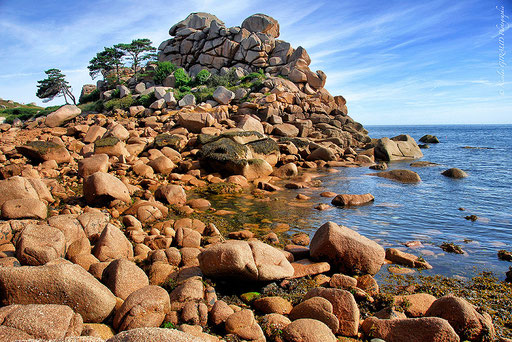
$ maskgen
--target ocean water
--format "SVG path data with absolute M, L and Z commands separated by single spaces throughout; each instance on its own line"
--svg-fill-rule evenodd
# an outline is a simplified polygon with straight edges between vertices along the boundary
M 261 231 L 276 228 L 276 221 L 291 225 L 290 233 L 306 232 L 312 237 L 316 229 L 325 222 L 332 221 L 349 227 L 387 247 L 399 248 L 416 255 L 421 255 L 434 267 L 425 274 L 441 274 L 449 276 L 468 277 L 482 271 L 494 271 L 503 279 L 508 268 L 512 263 L 499 260 L 496 253 L 501 249 L 512 250 L 512 169 L 510 165 L 510 153 L 512 149 L 512 125 L 452 125 L 448 126 L 367 126 L 371 138 L 391 137 L 401 134 L 408 134 L 418 141 L 424 134 L 433 134 L 439 138 L 441 144 L 430 144 L 430 149 L 423 149 L 424 157 L 420 159 L 436 163 L 441 165 L 419 168 L 410 166 L 411 161 L 389 163 L 389 169 L 412 169 L 420 175 L 422 182 L 418 184 L 404 184 L 368 175 L 377 172 L 366 168 L 339 168 L 337 173 L 323 173 L 319 186 L 301 190 L 287 190 L 263 199 L 235 196 L 218 200 L 216 208 L 241 210 L 243 214 L 240 223 L 250 228 L 259 226 Z M 375 197 L 374 203 L 360 207 L 348 208 L 333 207 L 324 211 L 316 211 L 313 207 L 317 203 L 330 203 L 331 199 L 318 196 L 323 191 L 353 194 L 372 193 Z M 470 177 L 463 179 L 452 179 L 441 175 L 442 170 L 457 167 L 466 171 Z M 462 255 L 445 253 L 439 246 L 442 242 L 452 242 L 461 246 L 466 253 Z M 416 248 L 406 248 L 402 243 L 418 239 L 423 245 Z M 294 200 L 298 192 L 313 197 L 308 203 Z M 464 219 L 469 215 L 477 215 L 479 219 L 474 222 Z M 387 272 L 385 266 L 381 272 Z

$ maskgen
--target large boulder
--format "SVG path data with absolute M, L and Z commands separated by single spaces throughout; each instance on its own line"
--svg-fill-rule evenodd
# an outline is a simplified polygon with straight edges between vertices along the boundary
M 267 15 L 259 13 L 260 14 L 255 14 L 245 19 L 242 23 L 241 27 L 249 31 L 249 32 L 253 32 L 257 33 L 259 32 L 264 33 L 275 38 L 279 37 L 280 32 L 279 31 L 279 25 L 278 21 L 271 17 Z
M 413 159 L 417 159 L 423 157 L 423 154 L 420 149 L 416 142 L 413 138 L 408 135 L 400 135 L 390 139 L 388 138 L 384 138 L 378 139 L 375 149 L 375 156 L 379 159 L 386 161 L 391 161 Z
M 468 177 L 468 174 L 464 171 L 458 168 L 451 168 L 446 170 L 441 173 L 442 175 L 451 178 L 455 178 L 457 179 L 464 178 Z
M 93 156 L 79 160 L 78 163 L 78 171 L 79 175 L 85 179 L 94 173 L 99 172 L 107 173 L 109 166 L 109 158 L 107 154 L 95 154 Z
M 116 259 L 107 266 L 103 272 L 102 281 L 116 296 L 124 300 L 133 292 L 139 289 L 149 285 L 149 280 L 145 272 L 134 263 L 126 259 Z
M 30 304 L 28 305 L 11 305 L 0 308 L 0 318 L 1 326 L 18 330 L 28 334 L 34 338 L 39 339 L 61 339 L 72 336 L 80 336 L 83 326 L 83 321 L 81 315 L 74 313 L 70 306 L 62 305 L 48 304 L 44 305 L 38 304 Z
M 207 113 L 197 113 L 191 112 L 193 113 L 178 113 L 178 124 L 186 129 L 191 132 L 196 133 L 200 133 L 202 128 L 211 126 L 216 122 L 215 118 L 211 114 Z
M 172 36 L 176 35 L 177 31 L 184 28 L 191 28 L 197 30 L 202 30 L 205 28 L 210 27 L 211 23 L 215 21 L 220 25 L 224 26 L 224 23 L 214 15 L 209 13 L 201 12 L 195 12 L 197 13 L 192 13 L 185 19 L 172 26 L 170 30 L 169 29 L 169 34 Z
M 127 203 L 131 203 L 131 199 L 130 194 L 125 184 L 116 177 L 110 174 L 102 172 L 96 172 L 87 178 L 84 183 L 83 190 L 86 201 L 90 205 L 104 206 L 114 200 L 120 200 Z
M 454 330 L 446 320 L 440 318 L 434 317 L 404 319 L 379 319 L 374 317 L 370 317 L 365 320 L 362 325 L 362 329 L 366 336 L 370 338 L 379 338 L 389 342 L 415 341 L 416 342 L 460 342 L 459 337 Z
M 121 230 L 112 224 L 107 224 L 101 233 L 92 252 L 100 261 L 108 261 L 121 258 L 132 258 L 134 254 L 131 242 L 127 239 Z
M 63 261 L 62 263 L 49 264 L 42 266 L 0 267 L 0 297 L 2 305 L 19 304 L 56 304 L 67 305 L 75 312 L 81 315 L 85 322 L 101 322 L 110 315 L 116 304 L 115 296 L 100 282 L 80 266 Z
M 0 180 L 0 206 L 4 204 L 8 200 L 29 198 L 34 199 L 40 199 L 40 196 L 38 192 L 34 187 L 29 179 L 23 177 L 15 176 L 4 180 Z M 49 190 L 45 187 L 47 192 Z
M 339 326 L 339 321 L 337 317 L 333 313 L 333 306 L 330 301 L 325 298 L 321 297 L 311 297 L 293 308 L 289 315 L 290 319 L 295 320 L 303 318 L 309 318 L 318 320 L 324 323 L 331 329 L 333 333 L 337 333 Z
M 327 222 L 316 231 L 310 245 L 310 256 L 315 259 L 327 261 L 340 272 L 348 274 L 369 274 L 374 275 L 379 271 L 384 262 L 385 252 L 381 246 L 375 242 L 344 226 L 340 226 L 333 222 Z
M 165 317 L 170 311 L 170 300 L 169 295 L 166 290 L 158 286 L 151 285 L 139 289 L 128 296 L 120 308 L 115 315 L 113 324 L 115 329 L 121 331 L 146 327 L 159 327 L 162 323 Z
M 187 199 L 186 193 L 182 186 L 178 185 L 171 184 L 167 184 L 159 187 L 155 192 L 155 197 L 156 199 L 168 204 L 173 204 L 182 205 L 186 203 Z
M 38 162 L 42 162 L 46 161 L 53 160 L 58 163 L 67 163 L 71 161 L 71 157 L 67 149 L 62 145 L 49 141 L 33 141 L 25 144 L 25 145 L 16 147 L 17 151 L 29 159 Z
M 6 219 L 21 219 L 25 218 L 42 219 L 46 219 L 47 215 L 47 205 L 42 201 L 38 199 L 26 198 L 24 199 L 17 199 L 9 200 L 3 203 L 1 207 L 2 217 Z
M 49 127 L 57 127 L 62 125 L 66 122 L 81 114 L 81 109 L 74 105 L 64 105 L 55 111 L 51 113 L 46 117 L 45 121 L 45 125 Z
M 486 313 L 482 314 L 477 311 L 474 306 L 464 299 L 452 295 L 448 295 L 435 300 L 424 315 L 428 317 L 438 317 L 447 320 L 462 340 L 473 341 L 493 341 L 496 336 L 491 317 Z
M 59 229 L 45 225 L 38 225 L 28 224 L 23 230 L 19 236 L 16 245 L 16 258 L 24 265 L 30 265 L 34 266 L 43 265 L 52 260 L 64 257 L 66 252 L 66 242 L 64 234 Z
M 247 309 L 243 309 L 245 310 L 238 311 L 234 313 L 228 317 L 225 323 L 225 328 L 228 333 L 233 334 L 239 337 L 244 340 L 251 341 L 265 341 L 265 337 L 263 332 L 261 328 L 258 324 L 256 320 L 252 311 Z
M 235 97 L 235 93 L 229 90 L 223 86 L 218 86 L 212 95 L 214 100 L 223 105 L 226 105 L 230 103 Z
M 216 278 L 227 278 L 251 281 L 269 281 L 286 278 L 293 276 L 294 272 L 293 268 L 282 252 L 271 246 L 259 241 L 240 241 L 230 240 L 220 244 L 214 245 L 204 250 L 198 257 L 201 270 L 205 276 Z

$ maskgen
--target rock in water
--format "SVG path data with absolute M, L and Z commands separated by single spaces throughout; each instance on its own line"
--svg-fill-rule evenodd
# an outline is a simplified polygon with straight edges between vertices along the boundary
M 18 304 L 59 304 L 66 305 L 82 316 L 85 322 L 102 322 L 112 311 L 116 303 L 115 297 L 110 290 L 80 266 L 66 262 L 61 264 L 49 264 L 42 266 L 0 267 L 0 297 L 3 305 Z
M 374 196 L 369 193 L 360 195 L 350 194 L 340 194 L 335 197 L 332 201 L 331 203 L 334 205 L 339 206 L 356 206 L 365 204 L 374 201 Z
M 464 178 L 468 177 L 468 174 L 464 171 L 458 168 L 452 168 L 444 171 L 441 174 L 447 177 L 452 178 L 461 179 L 459 178 Z
M 315 259 L 328 261 L 333 267 L 343 273 L 350 274 L 369 274 L 374 275 L 379 271 L 384 262 L 385 252 L 381 246 L 375 242 L 344 226 L 339 226 L 333 222 L 327 222 L 316 231 L 310 245 L 310 251 L 311 257 Z
M 417 183 L 421 181 L 421 179 L 419 175 L 415 172 L 410 170 L 405 170 L 395 169 L 397 170 L 386 171 L 380 172 L 372 175 L 393 180 L 396 181 L 404 183 Z
M 432 135 L 423 135 L 419 140 L 420 142 L 427 143 L 440 143 L 439 139 L 436 136 Z
M 408 135 L 400 135 L 390 139 L 386 138 L 379 139 L 375 148 L 375 156 L 380 159 L 386 161 L 390 161 L 411 159 L 415 159 L 423 157 L 423 154 L 414 139 Z
M 201 269 L 204 275 L 209 277 L 239 279 L 249 281 L 269 281 L 281 279 L 293 276 L 294 270 L 292 266 L 282 252 L 271 246 L 259 241 L 239 241 L 231 240 L 224 243 L 211 246 L 203 251 L 198 257 Z

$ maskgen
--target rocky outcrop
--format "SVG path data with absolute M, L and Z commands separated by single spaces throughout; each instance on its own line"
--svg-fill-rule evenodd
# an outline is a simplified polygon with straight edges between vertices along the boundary
M 379 159 L 386 161 L 392 161 L 412 159 L 417 159 L 423 157 L 423 154 L 414 139 L 408 135 L 400 135 L 390 139 L 388 138 L 381 138 L 376 141 L 375 152 L 375 156 Z

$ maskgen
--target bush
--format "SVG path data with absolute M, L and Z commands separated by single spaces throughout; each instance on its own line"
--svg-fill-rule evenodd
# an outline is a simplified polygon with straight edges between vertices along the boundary
M 263 69 L 259 68 L 258 72 L 253 72 L 241 78 L 241 82 L 252 81 L 250 80 L 257 79 L 261 81 L 262 81 L 266 78 L 265 77 Z
M 127 109 L 135 103 L 135 100 L 130 96 L 126 96 L 121 99 L 116 98 L 108 101 L 104 103 L 104 109 L 108 111 L 116 109 Z
M 215 90 L 215 88 L 211 88 L 205 87 L 207 88 L 202 88 L 192 94 L 194 95 L 196 99 L 196 103 L 206 102 L 208 100 L 212 100 L 213 98 L 213 94 Z
M 203 69 L 196 75 L 195 79 L 195 83 L 198 85 L 205 85 L 208 80 L 211 76 L 211 74 L 208 70 L 204 69 Z
M 118 89 L 116 88 L 112 93 L 112 97 L 113 99 L 116 98 L 120 98 L 120 89 Z
M 234 86 L 239 80 L 238 76 L 237 76 L 234 68 L 233 68 L 228 71 L 228 73 L 222 76 L 218 75 L 213 75 L 208 79 L 207 84 L 208 87 L 212 87 L 217 88 L 215 87 L 222 86 L 227 87 Z
M 155 101 L 157 100 L 154 94 L 154 92 L 150 92 L 152 93 L 146 95 L 142 95 L 137 99 L 136 103 L 137 105 L 141 105 L 147 108 Z
M 177 68 L 173 63 L 166 61 L 164 62 L 157 62 L 157 66 L 154 72 L 154 76 L 153 77 L 156 84 L 162 84 L 166 77 L 167 77 L 174 72 Z
M 187 86 L 191 81 L 190 77 L 188 75 L 184 69 L 179 69 L 174 72 L 175 80 L 176 80 L 175 84 L 177 88 L 179 88 L 183 86 Z
M 43 109 L 36 107 L 25 107 L 13 108 L 5 109 L 0 111 L 0 116 L 5 116 L 5 122 L 12 124 L 16 118 L 25 121 L 34 118 L 45 116 L 56 110 L 62 106 L 51 106 Z
M 91 92 L 91 93 L 80 97 L 79 102 L 81 104 L 89 103 L 90 102 L 94 102 L 100 99 L 100 93 L 98 89 L 96 89 Z
M 79 108 L 83 111 L 81 112 L 102 112 L 103 108 L 104 108 L 103 103 L 103 101 L 99 100 L 98 101 L 85 103 L 80 105 L 79 104 Z

